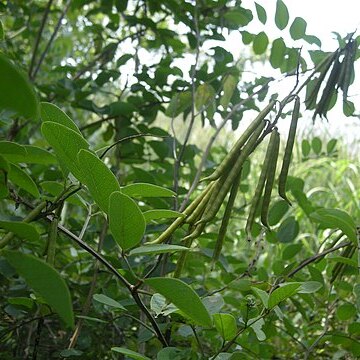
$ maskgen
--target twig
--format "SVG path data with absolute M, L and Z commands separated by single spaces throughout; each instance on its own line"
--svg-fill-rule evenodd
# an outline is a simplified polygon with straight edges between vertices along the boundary
M 36 55 L 40 41 L 45 24 L 52 4 L 53 0 L 49 0 L 43 16 L 41 24 L 36 38 L 33 52 L 30 65 L 29 67 L 28 74 L 31 77 L 32 72 L 35 62 Z
M 68 10 L 72 0 L 68 0 L 63 10 L 52 34 L 43 52 L 40 57 L 39 61 L 32 75 L 31 74 L 31 79 L 33 80 L 35 79 L 38 72 L 46 55 L 50 48 L 56 36 L 61 25 L 61 23 Z
M 302 269 L 311 263 L 327 255 L 328 254 L 333 252 L 344 247 L 350 246 L 353 243 L 349 241 L 350 242 L 344 242 L 332 248 L 326 250 L 320 253 L 314 255 L 304 260 L 294 269 L 287 275 L 287 277 L 291 277 L 293 276 Z

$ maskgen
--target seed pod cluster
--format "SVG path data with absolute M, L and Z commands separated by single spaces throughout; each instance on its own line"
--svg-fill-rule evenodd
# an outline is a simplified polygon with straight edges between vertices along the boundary
M 305 102 L 307 109 L 315 109 L 313 120 L 318 114 L 321 118 L 323 117 L 327 118 L 327 112 L 334 104 L 334 98 L 337 94 L 339 87 L 343 93 L 343 101 L 347 102 L 348 90 L 354 79 L 354 62 L 356 57 L 357 45 L 356 41 L 350 37 L 344 48 L 337 50 L 326 58 L 319 66 L 320 75 L 316 80 L 313 89 L 308 95 Z M 319 91 L 327 75 L 329 74 L 320 99 L 318 100 Z

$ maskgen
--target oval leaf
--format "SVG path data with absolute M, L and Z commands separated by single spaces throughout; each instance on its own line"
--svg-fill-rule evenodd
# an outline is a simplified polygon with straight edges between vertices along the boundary
M 187 251 L 190 249 L 189 248 L 182 246 L 175 245 L 161 244 L 154 244 L 152 245 L 147 245 L 139 247 L 136 248 L 131 251 L 130 251 L 129 255 L 137 255 L 156 254 L 165 253 L 177 251 Z
M 176 195 L 177 194 L 173 191 L 168 189 L 160 186 L 148 183 L 135 183 L 123 187 L 121 188 L 121 192 L 126 195 L 133 197 L 172 197 Z
M 221 336 L 225 341 L 229 341 L 230 340 L 235 336 L 237 332 L 237 328 L 236 321 L 233 315 L 223 313 L 213 314 L 214 324 L 217 330 Z
M 43 122 L 44 122 L 48 121 L 57 123 L 67 127 L 73 130 L 82 136 L 82 135 L 78 127 L 68 115 L 55 105 L 47 102 L 42 102 L 41 105 L 41 117 Z
M 310 218 L 326 228 L 335 229 L 340 229 L 349 239 L 355 243 L 357 242 L 356 233 L 356 226 L 353 219 L 345 212 L 341 210 L 337 209 L 327 209 L 323 208 L 325 209 L 320 209 L 310 214 Z
M 317 281 L 308 281 L 302 283 L 298 291 L 298 293 L 308 294 L 313 293 L 317 291 L 321 288 L 322 288 L 323 284 Z
M 284 61 L 286 52 L 286 46 L 283 39 L 282 38 L 278 38 L 273 41 L 270 56 L 270 63 L 273 68 L 280 68 Z
M 165 297 L 176 306 L 185 314 L 195 322 L 206 327 L 211 327 L 212 323 L 210 315 L 198 296 L 194 290 L 190 286 L 178 279 L 172 278 L 150 278 L 145 280 L 145 283 L 154 289 L 159 293 Z
M 293 22 L 290 28 L 290 33 L 291 37 L 295 40 L 298 40 L 304 37 L 306 32 L 307 23 L 306 22 L 303 18 L 299 17 L 296 17 Z
M 13 233 L 17 236 L 22 239 L 27 239 L 34 242 L 39 242 L 40 238 L 39 232 L 37 230 L 35 226 L 23 222 L 13 221 L 0 221 L 0 228 L 5 229 L 5 230 Z
M 16 270 L 19 275 L 24 278 L 26 282 L 30 287 L 41 295 L 46 302 L 59 316 L 65 323 L 69 327 L 74 328 L 74 318 L 70 294 L 68 287 L 57 271 L 48 264 L 33 256 L 14 251 L 5 251 L 4 254 L 7 260 Z
M 76 132 L 65 126 L 54 122 L 46 122 L 42 124 L 41 130 L 43 135 L 49 144 L 50 144 L 59 160 L 62 164 L 66 166 L 81 183 L 87 177 L 84 177 L 79 167 L 77 155 L 81 149 L 88 149 L 90 144 L 80 135 Z
M 0 110 L 9 110 L 14 112 L 19 115 L 23 116 L 24 118 L 37 120 L 39 117 L 39 103 L 33 87 L 27 78 L 27 75 L 21 70 L 7 59 L 4 55 L 0 53 L 0 91 L 1 95 L 0 100 Z
M 25 156 L 26 154 L 26 152 L 25 147 L 16 143 L 8 141 L 0 141 L 0 154 L 1 154 L 6 157 L 8 157 L 5 155 L 12 154 L 16 155 Z
M 283 30 L 287 25 L 289 21 L 289 13 L 287 7 L 283 1 L 281 0 L 277 0 L 275 16 L 275 23 L 277 27 L 281 30 Z
M 270 309 L 274 307 L 280 303 L 281 301 L 285 300 L 298 292 L 299 286 L 300 288 L 301 283 L 287 283 L 282 285 L 271 293 L 269 297 L 268 304 L 268 308 Z
M 255 54 L 259 55 L 263 54 L 266 50 L 269 43 L 268 37 L 265 32 L 260 32 L 260 33 L 256 35 L 253 41 L 253 49 Z
M 113 236 L 116 241 L 123 250 L 129 249 L 139 244 L 145 232 L 145 220 L 140 209 L 134 201 L 128 196 L 119 192 L 115 192 L 110 195 L 109 212 L 109 226 Z
M 259 21 L 263 24 L 265 24 L 267 20 L 267 15 L 265 9 L 259 4 L 255 2 L 255 5 L 257 14 Z
M 37 198 L 40 196 L 38 189 L 35 183 L 31 177 L 23 170 L 19 167 L 13 164 L 10 164 L 10 170 L 8 174 L 8 176 L 9 180 L 13 182 L 13 183 Z
M 101 209 L 106 213 L 108 213 L 110 195 L 114 192 L 120 191 L 120 186 L 115 176 L 102 160 L 101 160 L 93 153 L 87 150 L 81 150 L 78 155 L 78 163 L 83 176 L 84 182 L 95 201 Z

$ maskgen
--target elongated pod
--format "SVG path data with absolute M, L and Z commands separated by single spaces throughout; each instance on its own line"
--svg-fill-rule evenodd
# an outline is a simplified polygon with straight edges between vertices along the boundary
M 265 118 L 274 106 L 276 101 L 271 101 L 258 115 L 252 123 L 248 127 L 240 137 L 230 151 L 216 169 L 211 175 L 201 180 L 202 181 L 212 181 L 217 179 L 225 173 L 234 163 L 236 159 L 240 154 L 242 148 L 256 129 L 257 129 L 259 125 Z
M 224 173 L 212 191 L 211 197 L 205 209 L 205 211 L 201 219 L 197 223 L 201 223 L 210 221 L 213 219 L 220 208 L 225 198 L 242 167 L 244 163 L 249 156 L 253 151 L 257 145 L 257 140 L 261 134 L 265 126 L 265 121 L 262 121 L 257 128 L 253 133 L 241 152 L 240 156 L 238 158 L 230 170 L 228 174 Z
M 258 182 L 253 199 L 252 200 L 246 225 L 245 229 L 248 237 L 248 241 L 252 239 L 251 232 L 253 224 L 255 220 L 256 211 L 263 193 L 264 188 L 266 180 L 268 169 L 269 164 L 273 153 L 274 145 L 275 144 L 277 135 L 275 130 L 273 130 L 270 139 L 265 157 Z
M 231 187 L 229 198 L 225 209 L 224 214 L 218 235 L 213 254 L 212 259 L 212 269 L 216 262 L 219 258 L 223 245 L 227 230 L 228 225 L 233 208 L 240 183 L 241 177 L 241 170 L 236 178 Z
M 261 221 L 263 225 L 269 228 L 268 221 L 268 213 L 271 197 L 272 190 L 275 178 L 276 169 L 279 152 L 280 136 L 276 128 L 273 130 L 274 134 L 274 142 L 272 151 L 271 155 L 267 169 L 265 189 L 263 199 L 261 213 Z
M 212 186 L 212 184 L 208 184 L 204 190 L 202 192 L 183 212 L 183 216 L 178 218 L 161 234 L 154 240 L 150 242 L 147 242 L 147 244 L 157 244 L 162 243 L 166 241 L 184 222 L 187 216 L 189 216 L 196 208 L 202 200 L 210 190 Z
M 188 217 L 186 217 L 185 222 L 189 224 L 194 224 L 201 216 L 205 209 L 206 205 L 207 205 L 212 194 L 212 190 L 216 184 L 216 182 L 210 184 L 210 188 L 209 189 L 201 200 L 200 202 L 194 210 L 190 213 Z
M 291 205 L 291 204 L 286 195 L 286 185 L 289 168 L 291 160 L 294 143 L 295 139 L 300 107 L 300 99 L 297 97 L 295 100 L 293 112 L 286 145 L 283 160 L 281 169 L 279 177 L 278 190 L 279 196 L 281 197 Z

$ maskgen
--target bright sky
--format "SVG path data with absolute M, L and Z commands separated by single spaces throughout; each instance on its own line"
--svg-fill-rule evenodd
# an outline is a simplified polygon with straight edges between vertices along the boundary
M 332 51 L 336 49 L 338 45 L 335 36 L 332 32 L 337 31 L 343 38 L 347 34 L 353 32 L 358 29 L 357 34 L 360 35 L 360 15 L 359 17 L 360 3 L 358 0 L 343 0 L 339 1 L 331 0 L 285 0 L 290 16 L 289 27 L 293 19 L 298 16 L 306 20 L 307 24 L 307 34 L 314 35 L 321 39 L 322 43 L 322 50 L 327 51 Z M 329 123 L 318 121 L 314 129 L 310 118 L 311 114 L 308 112 L 304 112 L 303 127 L 304 134 L 309 133 L 322 134 L 326 133 L 330 137 L 342 138 L 353 148 L 360 149 L 360 120 L 357 118 L 346 118 L 342 113 L 341 106 L 337 106 L 333 111 L 329 112 Z M 306 49 L 306 45 L 303 41 L 296 42 L 291 39 L 288 34 L 288 27 L 283 32 L 276 28 L 274 21 L 276 2 L 275 0 L 258 0 L 256 1 L 266 9 L 268 17 L 266 25 L 263 25 L 259 22 L 254 22 L 249 30 L 255 34 L 263 30 L 269 35 L 271 41 L 280 36 L 284 37 L 289 47 L 292 43 L 297 47 L 303 45 Z M 360 113 L 360 75 L 357 75 L 355 82 L 350 88 L 349 94 L 357 109 Z M 242 5 L 246 8 L 250 8 L 256 17 L 254 1 L 250 0 L 243 0 Z M 229 46 L 236 51 L 234 45 L 238 42 L 233 37 L 235 34 L 229 38 Z M 360 67 L 359 60 L 355 70 L 357 74 L 360 74 Z M 342 101 L 338 101 L 339 105 Z

